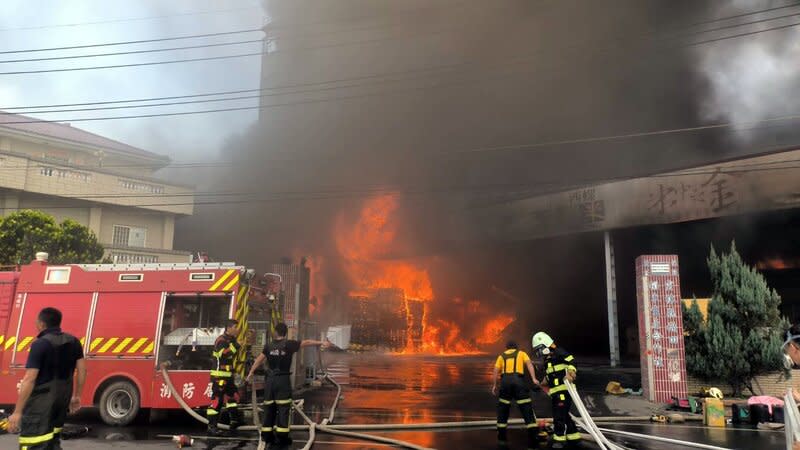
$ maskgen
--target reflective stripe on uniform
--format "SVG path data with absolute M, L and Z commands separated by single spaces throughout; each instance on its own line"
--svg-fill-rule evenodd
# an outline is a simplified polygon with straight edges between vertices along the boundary
M 511 403 L 510 400 L 502 399 L 504 398 L 500 398 L 498 399 L 500 403 L 509 404 Z
M 265 405 L 270 405 L 275 403 L 275 401 L 273 400 L 266 400 L 262 403 Z
M 287 399 L 283 400 L 276 400 L 276 403 L 280 405 L 284 404 L 288 404 L 292 403 L 292 399 Z
M 273 431 L 273 428 L 271 427 L 262 427 L 260 431 L 262 432 L 266 432 L 268 433 Z
M 549 394 L 551 396 L 557 393 L 562 392 L 567 390 L 567 386 L 565 385 L 561 385 L 559 386 L 555 386 L 551 388 L 550 387 Z
M 275 431 L 278 433 L 288 433 L 290 432 L 290 428 L 275 427 Z
M 580 440 L 581 438 L 581 434 L 578 432 L 575 433 L 567 434 L 567 437 L 566 435 L 567 440 Z
M 573 361 L 574 359 L 575 358 L 571 355 L 570 355 L 566 357 L 565 356 L 564 361 L 569 362 Z
M 238 407 L 238 403 L 227 403 L 225 404 L 226 408 L 231 408 Z
M 546 373 L 550 374 L 556 372 L 564 370 L 567 370 L 571 366 L 567 364 L 558 364 L 554 366 L 550 365 L 549 364 L 546 370 Z
M 216 415 L 218 414 L 218 411 L 214 409 L 210 408 L 208 410 L 207 408 L 206 414 L 207 416 Z
M 562 442 L 567 440 L 567 437 L 565 436 L 553 435 L 553 439 L 554 441 L 558 441 Z
M 53 432 L 42 435 L 34 436 L 19 436 L 19 444 L 23 445 L 27 445 L 36 444 L 49 441 L 53 439 Z
M 53 432 L 53 434 L 58 434 L 62 432 L 62 428 L 60 427 L 54 427 Z
M 505 428 L 509 425 L 506 423 L 499 423 L 499 421 L 497 424 L 497 428 Z
M 529 398 L 524 398 L 526 399 L 517 400 L 516 402 L 517 404 L 521 404 L 530 403 L 531 401 L 531 399 Z
M 232 373 L 227 371 L 223 371 L 214 370 L 210 371 L 210 376 L 215 377 L 231 377 Z
M 528 424 L 527 423 L 526 428 L 530 429 L 531 428 L 537 427 L 538 426 L 537 423 L 533 422 Z
M 232 353 L 236 353 L 237 351 L 236 347 L 232 344 L 229 344 L 229 349 Z

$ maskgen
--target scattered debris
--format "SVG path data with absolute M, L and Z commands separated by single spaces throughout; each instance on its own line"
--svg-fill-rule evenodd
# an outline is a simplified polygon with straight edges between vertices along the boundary
M 621 395 L 626 394 L 630 395 L 641 396 L 643 392 L 642 388 L 635 390 L 628 388 L 624 388 L 619 382 L 615 381 L 610 381 L 606 387 L 606 392 L 610 394 L 617 395 Z
M 183 448 L 184 446 L 189 447 L 193 445 L 194 441 L 194 439 L 186 435 L 175 435 L 172 437 L 172 441 L 176 443 L 178 449 L 179 448 Z

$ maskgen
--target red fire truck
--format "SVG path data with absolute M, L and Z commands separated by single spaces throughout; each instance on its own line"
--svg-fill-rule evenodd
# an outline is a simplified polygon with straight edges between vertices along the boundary
M 43 253 L 35 261 L 15 272 L 0 272 L 0 385 L 6 387 L 19 385 L 32 342 L 37 334 L 35 324 L 38 311 L 47 306 L 57 307 L 63 314 L 62 329 L 80 339 L 84 349 L 88 374 L 81 401 L 83 406 L 97 406 L 103 421 L 113 425 L 125 425 L 133 420 L 141 408 L 166 409 L 179 408 L 158 370 L 161 361 L 171 361 L 170 379 L 181 396 L 192 408 L 210 404 L 211 390 L 209 380 L 213 342 L 222 332 L 225 318 L 236 318 L 240 323 L 240 343 L 256 334 L 261 341 L 269 326 L 270 314 L 267 302 L 249 301 L 254 272 L 232 263 L 149 264 L 116 265 L 106 264 L 72 265 L 49 265 Z M 12 404 L 16 401 L 17 389 L 0 388 L 0 404 Z M 243 374 L 245 351 L 236 371 Z M 254 349 L 260 342 L 249 340 Z M 252 291 L 264 291 L 256 286 Z

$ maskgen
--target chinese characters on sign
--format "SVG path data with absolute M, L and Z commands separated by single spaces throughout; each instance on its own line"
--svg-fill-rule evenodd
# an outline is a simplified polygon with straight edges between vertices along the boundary
M 737 175 L 723 172 L 718 168 L 702 180 L 695 183 L 680 181 L 659 183 L 654 192 L 649 193 L 648 210 L 661 215 L 673 212 L 679 205 L 710 210 L 715 214 L 732 210 L 738 205 L 735 182 Z
M 677 256 L 641 256 L 636 260 L 637 287 L 642 375 L 642 386 L 651 401 L 670 401 L 672 396 L 686 396 L 686 384 L 682 320 L 680 306 L 680 288 Z
M 571 208 L 577 209 L 580 219 L 583 224 L 596 224 L 602 222 L 605 218 L 605 204 L 603 200 L 597 198 L 595 187 L 581 190 L 569 193 L 569 203 Z
M 193 399 L 195 392 L 195 384 L 191 382 L 182 383 L 181 397 L 185 399 Z M 159 394 L 161 398 L 167 399 L 172 398 L 172 393 L 169 388 L 165 383 L 161 383 L 161 386 L 159 390 Z M 203 395 L 210 399 L 212 396 L 212 383 L 209 382 L 205 388 Z

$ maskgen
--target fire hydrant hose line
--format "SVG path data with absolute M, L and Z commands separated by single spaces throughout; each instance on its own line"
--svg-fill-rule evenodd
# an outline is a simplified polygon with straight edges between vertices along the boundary
M 600 428 L 595 425 L 580 397 L 577 392 L 577 390 L 573 384 L 567 381 L 568 391 L 576 405 L 582 417 L 587 423 L 585 424 L 596 431 L 602 438 L 604 442 L 610 442 L 603 435 L 603 433 L 612 434 L 629 437 L 684 446 L 709 450 L 733 450 L 728 448 L 699 443 L 668 438 L 652 435 L 628 432 L 604 428 Z M 619 447 L 612 443 L 611 446 Z
M 335 416 L 335 411 L 341 396 L 341 386 L 333 378 L 326 374 L 325 378 L 337 387 L 337 395 L 328 417 L 320 424 L 316 424 L 302 412 L 302 401 L 293 402 L 293 406 L 309 425 L 300 425 L 291 427 L 297 431 L 309 430 L 310 437 L 305 447 L 306 450 L 311 448 L 317 431 L 332 434 L 394 445 L 415 450 L 430 450 L 415 444 L 374 435 L 350 432 L 344 430 L 381 430 L 385 431 L 423 429 L 449 429 L 491 427 L 496 425 L 496 421 L 477 421 L 443 422 L 408 424 L 355 424 L 329 425 Z M 569 391 L 574 400 L 582 419 L 580 424 L 602 448 L 623 449 L 619 445 L 611 443 L 603 434 L 604 433 L 691 447 L 709 450 L 732 450 L 727 448 L 643 434 L 596 427 L 593 421 L 610 422 L 628 422 L 649 420 L 649 417 L 605 417 L 594 419 L 590 417 L 574 386 L 570 384 Z M 203 424 L 207 424 L 208 420 L 189 407 L 176 390 L 169 376 L 167 363 L 162 363 L 160 368 L 164 381 L 173 397 L 188 414 Z M 258 409 L 254 391 L 251 396 L 255 425 L 239 427 L 240 431 L 261 431 L 257 421 Z M 522 419 L 509 420 L 509 425 L 522 424 Z M 219 424 L 220 429 L 229 430 L 229 426 L 225 424 Z

